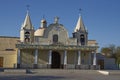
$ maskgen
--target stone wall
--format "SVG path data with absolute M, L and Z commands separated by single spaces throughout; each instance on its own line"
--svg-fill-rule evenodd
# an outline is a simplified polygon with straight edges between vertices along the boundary
M 19 38 L 17 37 L 10 37 L 4 36 L 0 36 L 0 57 L 3 57 L 3 68 L 13 68 L 17 65 L 15 65 L 17 62 L 17 52 L 15 51 L 17 51 L 15 47 L 15 44 L 18 42 Z

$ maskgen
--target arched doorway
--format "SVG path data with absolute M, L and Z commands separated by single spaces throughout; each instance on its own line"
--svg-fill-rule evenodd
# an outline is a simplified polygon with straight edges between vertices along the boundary
M 60 68 L 61 59 L 60 61 L 61 58 L 59 53 L 55 51 L 53 51 L 52 54 L 52 63 L 51 68 L 56 69 L 56 68 Z

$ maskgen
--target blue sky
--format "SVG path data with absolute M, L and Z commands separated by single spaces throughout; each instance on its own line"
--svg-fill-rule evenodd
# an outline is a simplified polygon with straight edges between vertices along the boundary
M 0 0 L 0 36 L 19 36 L 19 32 L 22 24 L 26 15 L 26 5 L 30 4 L 30 14 L 33 26 L 36 28 L 34 29 L 38 29 L 40 25 L 40 21 L 43 17 L 43 15 L 44 15 L 48 23 L 49 24 L 53 22 L 55 16 L 59 16 L 60 18 L 60 23 L 62 23 L 68 31 L 69 32 L 69 36 L 72 36 L 72 33 L 76 25 L 78 19 L 79 13 L 79 8 L 82 8 L 82 15 L 84 23 L 88 30 L 89 34 L 89 39 L 95 40 L 99 43 L 100 47 L 107 46 L 110 44 L 114 44 L 118 46 L 120 45 L 120 0 Z

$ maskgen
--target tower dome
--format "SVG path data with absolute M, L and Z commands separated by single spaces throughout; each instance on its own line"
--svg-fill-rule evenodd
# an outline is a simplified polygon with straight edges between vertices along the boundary
M 41 26 L 39 27 L 43 28 L 46 28 L 47 26 L 47 21 L 44 19 L 42 19 L 41 22 Z
M 46 23 L 46 21 L 47 20 L 43 19 L 42 18 L 41 23 Z
M 41 20 L 41 24 L 40 28 L 35 31 L 34 36 L 43 36 L 44 34 L 44 32 L 47 26 L 47 22 L 44 18 Z
M 36 30 L 34 34 L 34 36 L 43 36 L 44 34 L 44 32 L 45 28 L 40 28 Z

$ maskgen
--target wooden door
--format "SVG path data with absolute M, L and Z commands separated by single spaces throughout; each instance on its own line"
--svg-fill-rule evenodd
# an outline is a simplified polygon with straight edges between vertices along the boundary
M 98 60 L 98 65 L 100 65 L 100 69 L 104 69 L 104 60 Z
M 0 57 L 0 67 L 3 67 L 3 57 Z

